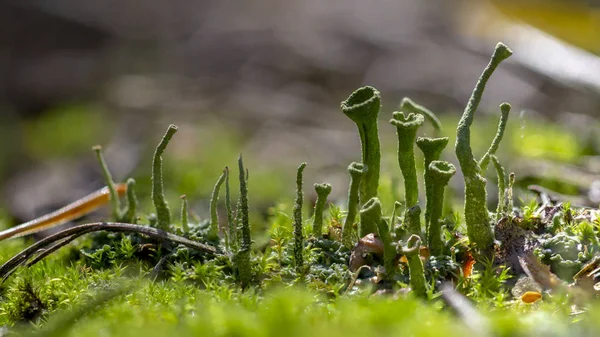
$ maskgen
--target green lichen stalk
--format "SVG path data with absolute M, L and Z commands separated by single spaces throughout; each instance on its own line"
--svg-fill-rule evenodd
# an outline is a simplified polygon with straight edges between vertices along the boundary
M 362 162 L 368 167 L 368 171 L 364 174 L 362 183 L 360 187 L 360 200 L 364 201 L 376 196 L 379 184 L 380 166 L 381 151 L 378 130 L 378 115 L 381 102 L 379 91 L 372 87 L 367 86 L 358 89 L 351 94 L 347 99 L 341 103 L 341 108 L 344 114 L 356 123 L 358 129 L 361 142 L 362 156 Z
M 236 236 L 236 227 L 232 209 L 231 204 L 231 200 L 229 180 L 229 169 L 226 165 L 225 170 L 225 203 L 228 221 L 228 232 L 225 238 L 225 242 L 227 249 L 233 249 L 237 241 Z
M 160 229 L 167 230 L 171 220 L 171 216 L 169 208 L 165 198 L 162 177 L 162 155 L 171 139 L 178 129 L 176 125 L 171 124 L 168 128 L 164 136 L 157 147 L 153 157 L 152 184 L 152 189 L 151 196 L 156 210 L 157 222 L 156 226 Z
M 218 237 L 219 227 L 219 222 L 217 210 L 217 206 L 219 197 L 219 194 L 221 186 L 225 180 L 226 176 L 226 172 L 225 169 L 218 179 L 213 189 L 210 202 L 210 214 L 211 218 L 210 231 L 209 235 L 213 238 Z
M 505 215 L 506 207 L 506 178 L 505 171 L 498 159 L 495 155 L 491 155 L 490 157 L 495 169 L 497 175 L 498 185 L 498 204 L 496 213 L 498 219 Z
M 425 219 L 425 227 L 429 226 L 430 213 L 432 199 L 431 193 L 432 189 L 431 180 L 427 169 L 432 161 L 439 160 L 442 152 L 448 144 L 449 138 L 447 137 L 438 138 L 418 137 L 416 143 L 419 148 L 423 153 L 424 157 L 424 181 L 426 198 Z
M 421 226 L 420 217 L 422 211 L 420 205 L 415 205 L 405 211 L 403 225 L 395 228 L 395 233 L 397 238 L 402 238 L 408 235 L 412 234 L 421 235 Z
M 189 231 L 188 218 L 188 204 L 187 200 L 186 195 L 183 195 L 180 197 L 182 201 L 181 212 L 180 219 L 181 217 L 181 226 L 183 233 L 188 233 Z
M 324 183 L 320 184 L 314 184 L 314 187 L 317 194 L 317 199 L 315 204 L 314 213 L 313 230 L 313 234 L 315 237 L 319 237 L 322 235 L 323 219 L 323 212 L 327 198 L 331 192 L 332 188 L 330 184 Z
M 384 245 L 384 265 L 387 277 L 391 277 L 393 275 L 394 265 L 396 254 L 395 250 L 392 244 L 392 240 L 387 222 L 382 217 L 382 213 L 380 200 L 376 197 L 371 199 L 364 204 L 360 211 L 361 221 L 361 225 L 376 229 L 372 232 L 378 234 Z
M 122 220 L 128 223 L 136 224 L 137 220 L 136 213 L 138 202 L 135 191 L 135 181 L 132 177 L 127 180 L 127 202 L 123 212 Z
M 112 176 L 104 158 L 102 152 L 102 147 L 99 145 L 95 145 L 93 149 L 101 166 L 102 172 L 109 191 L 112 213 L 113 218 L 117 221 L 121 221 L 121 215 L 120 202 L 115 186 Z
M 303 171 L 307 164 L 303 163 L 297 168 L 296 187 L 296 197 L 293 209 L 293 217 L 292 219 L 294 231 L 294 260 L 296 269 L 298 272 L 302 271 L 303 265 L 303 245 L 304 247 L 303 228 L 302 210 L 303 202 Z
M 406 256 L 408 262 L 410 278 L 409 282 L 412 289 L 415 294 L 420 297 L 424 297 L 427 292 L 426 280 L 425 277 L 423 264 L 420 257 L 420 250 L 421 240 L 418 235 L 411 235 L 404 246 L 402 241 L 398 241 L 397 250 L 398 253 Z
M 498 125 L 497 132 L 488 150 L 484 155 L 479 162 L 479 164 L 482 173 L 486 171 L 490 160 L 490 156 L 496 155 L 495 154 L 503 137 L 511 107 L 509 103 L 503 103 L 500 105 L 501 113 L 501 117 Z
M 350 180 L 348 196 L 347 215 L 342 230 L 342 241 L 346 247 L 351 248 L 354 244 L 354 237 L 352 229 L 355 221 L 359 206 L 359 189 L 363 179 L 362 178 L 367 171 L 367 167 L 361 163 L 353 162 L 348 167 L 348 171 L 350 174 Z
M 440 218 L 442 217 L 442 213 L 444 202 L 444 196 L 445 188 L 451 178 L 456 172 L 456 168 L 452 164 L 445 161 L 432 161 L 427 169 L 431 180 L 432 191 L 431 192 L 431 215 L 430 222 L 427 228 L 427 240 L 431 254 L 434 256 L 438 256 L 443 253 L 444 243 L 442 239 Z
M 455 152 L 459 162 L 465 181 L 465 220 L 470 241 L 475 244 L 481 249 L 487 249 L 491 247 L 494 239 L 486 203 L 486 180 L 481 174 L 481 169 L 474 157 L 471 146 L 470 137 L 470 128 L 473 122 L 474 116 L 482 97 L 486 85 L 490 77 L 499 64 L 504 60 L 511 56 L 512 52 L 504 44 L 499 43 L 496 47 L 492 57 L 488 65 L 483 72 L 476 85 L 457 127 L 457 137 L 455 145 Z
M 234 266 L 237 271 L 237 275 L 243 289 L 245 289 L 250 283 L 252 275 L 251 271 L 250 256 L 252 240 L 251 239 L 251 231 L 249 221 L 249 210 L 248 201 L 247 178 L 246 171 L 244 168 L 242 156 L 238 158 L 240 194 L 237 211 L 240 222 L 240 247 L 235 256 L 234 257 Z
M 414 152 L 414 146 L 416 138 L 417 129 L 424 123 L 423 115 L 410 113 L 406 115 L 402 112 L 394 112 L 390 123 L 396 127 L 398 140 L 398 153 L 397 151 L 399 165 L 404 179 L 405 191 L 405 200 L 407 209 L 414 206 L 418 203 L 418 185 Z
M 400 110 L 405 111 L 409 113 L 419 114 L 425 116 L 433 125 L 436 133 L 440 133 L 442 129 L 442 125 L 440 121 L 434 113 L 430 110 L 425 107 L 418 104 L 413 101 L 410 98 L 406 97 L 401 101 Z

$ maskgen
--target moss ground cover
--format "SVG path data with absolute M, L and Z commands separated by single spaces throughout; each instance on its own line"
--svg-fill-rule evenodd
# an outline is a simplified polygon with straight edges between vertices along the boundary
M 474 145 L 471 129 L 484 88 L 494 69 L 512 53 L 504 44 L 498 44 L 457 126 L 454 151 L 443 151 L 450 138 L 421 138 L 421 128 L 433 127 L 437 136 L 453 127 L 443 123 L 428 109 L 404 98 L 398 112 L 390 113 L 392 125 L 378 126 L 381 96 L 375 87 L 360 88 L 341 104 L 342 112 L 356 123 L 362 146 L 356 157 L 364 161 L 349 163 L 346 186 L 315 184 L 317 198 L 314 205 L 307 202 L 308 189 L 303 183 L 310 170 L 310 163 L 299 164 L 296 174 L 296 194 L 269 208 L 267 219 L 259 223 L 250 217 L 255 201 L 253 168 L 240 156 L 237 163 L 219 162 L 222 174 L 206 180 L 211 194 L 209 210 L 199 217 L 189 212 L 189 198 L 169 199 L 170 180 L 163 177 L 173 163 L 166 159 L 170 139 L 176 137 L 177 126 L 171 125 L 157 147 L 151 166 L 150 198 L 137 198 L 134 188 L 142 187 L 132 179 L 127 180 L 127 197 L 120 203 L 109 168 L 98 146 L 95 150 L 111 194 L 112 217 L 104 222 L 73 227 L 34 243 L 20 239 L 0 242 L 0 323 L 3 333 L 18 335 L 95 336 L 164 335 L 267 336 L 296 335 L 358 336 L 367 334 L 432 336 L 461 334 L 499 336 L 528 335 L 596 335 L 600 326 L 596 284 L 600 268 L 599 209 L 574 206 L 541 193 L 539 199 L 521 207 L 515 207 L 516 174 L 510 173 L 511 161 L 501 162 L 497 153 L 508 126 L 510 105 L 503 103 L 496 134 L 489 148 Z M 397 137 L 397 159 L 401 172 L 382 170 L 381 160 L 386 144 L 380 141 L 380 133 L 395 133 Z M 395 176 L 403 179 L 404 199 L 382 182 Z M 446 191 L 459 174 L 464 180 L 465 196 L 452 195 Z M 328 200 L 331 190 L 348 190 L 347 200 Z M 497 184 L 487 178 L 486 169 L 491 162 Z M 444 208 L 458 204 L 464 201 L 464 209 L 451 213 Z M 153 213 L 140 212 L 139 203 L 154 206 Z M 488 190 L 496 186 L 497 200 L 488 200 Z M 239 186 L 239 193 L 233 193 L 230 184 Z M 482 158 L 476 161 L 474 153 L 481 150 Z

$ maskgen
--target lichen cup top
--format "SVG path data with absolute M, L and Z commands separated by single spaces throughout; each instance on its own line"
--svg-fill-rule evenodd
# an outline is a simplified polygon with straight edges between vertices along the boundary
M 393 117 L 390 121 L 390 123 L 398 128 L 403 130 L 407 132 L 412 130 L 416 130 L 424 123 L 424 119 L 423 115 L 412 113 L 405 114 L 404 112 L 400 112 L 396 111 L 397 112 L 393 112 Z
M 444 150 L 447 145 L 449 141 L 448 137 L 435 138 L 423 137 L 417 137 L 416 143 L 419 148 L 423 153 L 425 157 L 426 162 L 431 162 L 431 161 L 439 159 L 443 150 Z
M 341 102 L 341 109 L 344 114 L 356 123 L 360 123 L 369 120 L 375 120 L 377 119 L 381 102 L 380 92 L 372 86 L 365 86 L 354 91 L 345 101 Z
M 431 162 L 429 166 L 430 173 L 434 182 L 438 184 L 446 184 L 452 176 L 456 173 L 456 169 L 454 165 L 448 162 L 436 160 Z

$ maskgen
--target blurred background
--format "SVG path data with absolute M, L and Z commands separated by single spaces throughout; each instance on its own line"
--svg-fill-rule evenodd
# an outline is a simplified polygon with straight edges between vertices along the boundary
M 174 208 L 180 194 L 187 194 L 197 214 L 206 214 L 207 197 L 225 164 L 235 167 L 238 154 L 243 151 L 250 171 L 251 204 L 265 209 L 276 201 L 293 200 L 295 166 L 307 160 L 305 191 L 313 199 L 312 183 L 326 181 L 334 184 L 333 200 L 343 200 L 347 190 L 347 163 L 361 158 L 356 128 L 339 110 L 339 103 L 360 85 L 373 85 L 383 93 L 380 127 L 384 153 L 382 189 L 391 188 L 388 205 L 400 194 L 394 181 L 400 174 L 395 157 L 395 129 L 386 122 L 405 95 L 440 115 L 453 145 L 454 129 L 474 85 L 498 41 L 504 41 L 515 54 L 497 70 L 486 90 L 474 130 L 474 149 L 479 157 L 489 145 L 499 116 L 498 105 L 506 100 L 513 106 L 508 129 L 499 154 L 507 170 L 516 172 L 519 185 L 539 184 L 581 205 L 598 206 L 600 197 L 600 0 L 424 0 L 364 1 L 350 0 L 252 1 L 182 0 L 173 1 L 91 0 L 0 0 L 0 209 L 15 222 L 28 220 L 87 194 L 104 185 L 91 146 L 102 144 L 116 182 L 135 176 L 141 196 L 148 194 L 151 154 L 167 126 L 173 122 L 180 127 L 165 156 L 166 182 Z M 454 189 L 460 192 L 462 179 L 453 179 Z M 451 145 L 445 159 L 455 162 Z

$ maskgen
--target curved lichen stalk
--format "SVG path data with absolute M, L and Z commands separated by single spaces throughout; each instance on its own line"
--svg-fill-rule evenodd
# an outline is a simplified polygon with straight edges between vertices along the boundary
M 350 180 L 348 196 L 347 215 L 342 228 L 342 241 L 345 246 L 349 248 L 353 246 L 354 244 L 353 226 L 355 221 L 359 206 L 359 189 L 363 179 L 362 178 L 367 171 L 367 167 L 361 163 L 353 162 L 348 167 L 348 171 L 350 175 Z M 362 232 L 359 227 L 359 236 Z M 362 237 L 369 233 L 365 233 Z
M 442 131 L 442 125 L 440 121 L 436 115 L 430 110 L 423 106 L 416 103 L 409 98 L 407 97 L 402 99 L 400 106 L 400 110 L 404 111 L 409 113 L 420 114 L 427 118 L 432 123 L 437 135 Z
M 381 150 L 378 132 L 378 115 L 381 102 L 379 91 L 372 87 L 367 86 L 358 89 L 351 94 L 346 100 L 341 103 L 341 109 L 346 116 L 356 123 L 358 129 L 361 142 L 362 156 L 362 162 L 369 168 L 362 178 L 363 181 L 360 187 L 360 199 L 364 201 L 376 196 L 379 183 Z
M 102 172 L 109 191 L 111 205 L 111 209 L 114 221 L 120 221 L 122 216 L 121 211 L 120 204 L 120 200 L 118 196 L 112 176 L 104 158 L 102 152 L 102 147 L 99 145 L 95 145 L 93 149 L 101 166 Z
M 240 193 L 237 210 L 240 222 L 240 232 L 238 236 L 240 237 L 240 245 L 239 249 L 234 257 L 234 266 L 237 271 L 237 275 L 242 287 L 245 288 L 249 285 L 252 277 L 250 259 L 251 246 L 252 242 L 251 237 L 251 231 L 249 221 L 248 190 L 247 189 L 247 172 L 244 168 L 242 156 L 241 154 L 238 159 L 239 175 L 239 183 Z
M 497 220 L 498 220 L 505 215 L 506 207 L 506 176 L 505 171 L 498 159 L 495 155 L 491 155 L 490 157 L 495 169 L 497 175 L 498 185 L 498 199 L 497 212 L 496 210 L 497 216 Z
M 508 118 L 511 108 L 510 104 L 505 102 L 500 105 L 501 112 L 501 116 L 499 122 L 496 134 L 488 150 L 484 155 L 479 162 L 482 174 L 485 172 L 489 164 L 490 156 L 496 155 L 495 154 L 503 137 L 505 129 L 507 124 Z
M 423 264 L 420 257 L 420 250 L 421 240 L 418 235 L 411 235 L 404 246 L 403 241 L 399 241 L 397 245 L 397 252 L 400 254 L 405 255 L 408 262 L 410 278 L 410 285 L 413 291 L 417 296 L 424 297 L 427 292 L 427 287 L 425 277 Z
M 181 212 L 180 216 L 181 220 L 181 226 L 183 233 L 188 233 L 189 231 L 188 210 L 188 204 L 186 195 L 183 195 L 180 197 L 182 202 L 181 208 Z
M 417 145 L 423 153 L 424 157 L 424 181 L 426 198 L 425 219 L 425 226 L 428 227 L 430 218 L 432 197 L 431 195 L 432 187 L 427 168 L 429 167 L 430 163 L 436 160 L 439 160 L 442 152 L 448 144 L 449 138 L 447 137 L 438 138 L 418 137 L 416 141 Z
M 232 252 L 237 246 L 237 239 L 236 226 L 231 205 L 231 200 L 229 180 L 229 169 L 227 165 L 225 168 L 225 203 L 227 215 L 228 223 L 228 231 L 226 236 L 225 234 L 226 248 Z
M 432 161 L 427 169 L 428 170 L 432 188 L 431 195 L 431 215 L 430 222 L 427 228 L 427 240 L 430 251 L 433 256 L 438 256 L 442 254 L 444 246 L 441 234 L 441 227 L 440 218 L 442 217 L 442 213 L 444 202 L 444 194 L 445 188 L 451 178 L 456 172 L 456 168 L 452 164 L 445 161 Z
M 135 185 L 136 181 L 132 178 L 127 179 L 127 200 L 125 208 L 124 208 L 122 217 L 125 222 L 133 224 L 137 223 L 136 211 L 138 202 L 135 191 Z
M 165 198 L 162 177 L 162 155 L 164 152 L 173 135 L 177 132 L 178 127 L 172 124 L 171 124 L 157 147 L 153 157 L 152 184 L 151 198 L 152 198 L 156 211 L 157 221 L 156 226 L 160 229 L 166 230 L 171 222 L 171 216 L 169 208 Z
M 293 219 L 292 217 L 294 232 L 294 259 L 296 270 L 301 273 L 303 267 L 303 249 L 304 245 L 302 212 L 303 200 L 303 192 L 302 188 L 303 182 L 303 171 L 307 164 L 303 163 L 297 168 L 296 187 L 296 197 L 293 209 Z
M 369 226 L 374 226 L 384 246 L 384 264 L 386 277 L 390 279 L 393 277 L 396 251 L 392 244 L 392 240 L 388 224 L 382 217 L 382 213 L 380 200 L 376 197 L 371 199 L 364 204 L 360 212 L 361 222 L 365 222 L 369 223 Z
M 218 179 L 213 189 L 210 202 L 210 213 L 211 219 L 209 236 L 212 238 L 217 238 L 219 231 L 219 220 L 217 210 L 217 206 L 219 197 L 220 187 L 224 182 L 226 178 L 227 174 L 226 170 L 224 168 L 223 172 Z
M 323 212 L 328 195 L 331 193 L 332 188 L 330 184 L 326 183 L 320 184 L 314 184 L 314 187 L 317 194 L 317 199 L 315 204 L 314 213 L 313 230 L 313 234 L 315 237 L 319 237 L 322 235 L 323 219 Z
M 470 241 L 475 244 L 481 249 L 488 249 L 493 243 L 494 238 L 489 219 L 489 215 L 486 204 L 486 191 L 485 187 L 486 181 L 482 176 L 480 167 L 474 157 L 471 146 L 470 137 L 470 128 L 473 122 L 474 115 L 480 102 L 487 82 L 494 71 L 501 62 L 511 56 L 512 52 L 504 44 L 499 43 L 496 47 L 491 59 L 478 81 L 466 107 L 457 128 L 457 137 L 455 145 L 455 152 L 459 162 L 465 181 L 465 220 Z

